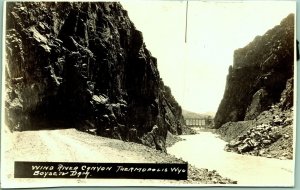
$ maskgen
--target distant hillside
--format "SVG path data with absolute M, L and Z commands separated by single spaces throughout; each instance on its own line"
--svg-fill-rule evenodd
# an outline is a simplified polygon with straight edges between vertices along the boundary
M 201 113 L 197 113 L 185 110 L 182 110 L 182 114 L 184 118 L 196 118 L 203 119 L 209 116 L 214 117 L 215 113 L 211 112 L 207 112 L 203 113 L 199 114 Z

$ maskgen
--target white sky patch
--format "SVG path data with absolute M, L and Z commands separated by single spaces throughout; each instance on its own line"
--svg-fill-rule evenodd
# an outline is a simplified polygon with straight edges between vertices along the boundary
M 185 43 L 185 29 L 186 1 L 121 1 L 121 3 L 128 12 L 130 18 L 133 22 L 138 30 L 142 31 L 147 48 L 151 51 L 152 55 L 158 59 L 158 68 L 161 76 L 165 84 L 170 87 L 175 98 L 184 109 L 200 113 L 207 112 L 216 112 L 224 93 L 226 78 L 228 72 L 228 68 L 233 62 L 233 53 L 235 49 L 242 48 L 254 39 L 258 35 L 262 35 L 268 30 L 279 24 L 281 20 L 291 13 L 295 13 L 295 1 L 246 1 L 240 2 L 218 1 L 189 1 L 187 43 Z

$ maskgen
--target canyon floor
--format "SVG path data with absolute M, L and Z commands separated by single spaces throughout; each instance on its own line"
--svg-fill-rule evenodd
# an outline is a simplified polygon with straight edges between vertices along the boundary
M 236 182 L 229 179 L 221 177 L 215 170 L 210 171 L 206 169 L 199 168 L 189 165 L 188 180 L 181 181 L 169 180 L 137 180 L 115 179 L 89 179 L 85 180 L 81 179 L 17 179 L 13 179 L 14 161 L 36 161 L 81 162 L 136 163 L 183 163 L 184 161 L 173 156 L 136 143 L 128 142 L 96 136 L 79 131 L 75 129 L 60 129 L 58 130 L 44 130 L 36 131 L 10 132 L 5 130 L 2 137 L 4 148 L 2 151 L 2 187 L 31 187 L 36 186 L 41 187 L 62 186 L 96 186 L 103 185 L 107 186 L 116 185 L 139 185 L 146 186 L 159 185 L 166 186 L 170 185 L 211 184 L 231 184 Z

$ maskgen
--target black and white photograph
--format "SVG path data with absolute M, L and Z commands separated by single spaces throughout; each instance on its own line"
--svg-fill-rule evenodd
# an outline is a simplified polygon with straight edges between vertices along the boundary
M 1 188 L 20 188 L 78 186 L 164 186 L 193 187 L 204 186 L 293 187 L 295 182 L 296 102 L 297 59 L 295 31 L 296 1 L 216 1 L 160 1 L 8 1 L 4 2 L 3 16 L 2 59 L 1 146 Z

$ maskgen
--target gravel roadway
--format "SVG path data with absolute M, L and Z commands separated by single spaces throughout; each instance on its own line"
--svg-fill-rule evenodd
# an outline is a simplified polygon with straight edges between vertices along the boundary
M 208 171 L 207 169 L 195 168 L 189 164 L 188 179 L 179 181 L 173 180 L 149 180 L 139 179 L 135 180 L 121 179 L 32 179 L 13 178 L 14 174 L 14 161 L 30 161 L 75 162 L 120 163 L 183 163 L 184 161 L 173 156 L 136 143 L 122 141 L 93 135 L 73 129 L 60 129 L 58 130 L 46 130 L 32 131 L 14 132 L 12 133 L 7 130 L 2 130 L 1 175 L 1 187 L 43 187 L 66 186 L 175 186 L 207 185 L 209 184 L 220 185 L 237 183 L 229 179 L 221 177 L 216 171 Z

